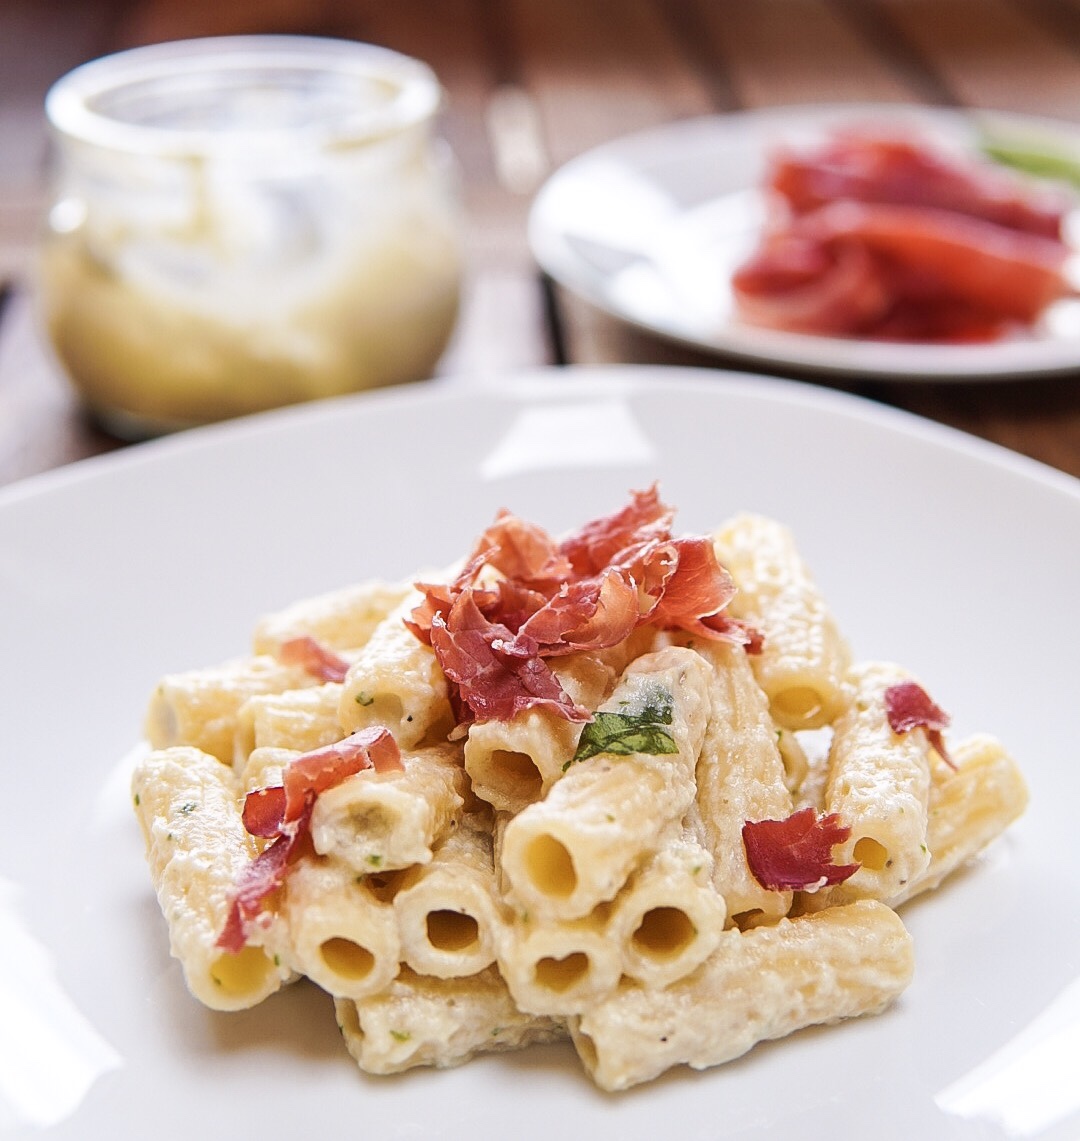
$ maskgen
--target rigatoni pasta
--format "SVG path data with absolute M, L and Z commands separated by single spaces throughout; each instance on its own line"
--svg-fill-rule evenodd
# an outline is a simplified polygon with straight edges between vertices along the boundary
M 524 808 L 507 826 L 502 843 L 502 864 L 515 898 L 538 917 L 567 919 L 584 916 L 597 905 L 613 899 L 644 852 L 654 847 L 664 832 L 679 823 L 694 801 L 694 772 L 708 713 L 708 672 L 700 656 L 692 650 L 674 647 L 639 656 L 627 669 L 610 699 L 602 705 L 593 724 L 631 725 L 638 736 L 621 736 L 616 754 L 614 741 L 605 744 L 591 764 L 572 760 L 544 800 Z
M 322 792 L 313 807 L 311 817 L 311 838 L 316 852 L 339 859 L 359 874 L 401 868 L 431 860 L 433 846 L 456 826 L 464 806 L 467 784 L 456 750 L 446 744 L 412 751 L 403 756 L 401 770 L 385 773 L 361 772 Z
M 792 531 L 780 522 L 744 512 L 730 520 L 713 537 L 719 559 L 732 575 L 739 589 L 732 601 L 731 613 L 759 627 L 765 637 L 762 652 L 753 659 L 754 670 L 779 726 L 795 730 L 819 727 L 830 723 L 847 703 L 843 681 L 851 652 L 831 612 L 798 551 Z
M 361 1001 L 336 1000 L 338 1023 L 350 1052 L 365 1072 L 388 1075 L 422 1065 L 446 1068 L 462 1064 L 477 1054 L 519 1049 L 530 1044 L 554 1041 L 567 1035 L 564 1021 L 523 1013 L 515 1005 L 499 972 L 493 967 L 464 979 L 443 979 L 417 975 L 406 967 L 383 993 Z
M 348 670 L 339 702 L 339 718 L 344 731 L 351 731 L 369 725 L 384 725 L 392 730 L 402 747 L 412 748 L 441 726 L 445 735 L 452 722 L 445 679 L 430 648 L 420 643 L 404 624 L 404 619 L 419 602 L 419 593 L 413 591 L 375 627 Z
M 400 938 L 393 912 L 348 866 L 327 857 L 301 857 L 289 875 L 280 910 L 288 937 L 288 959 L 291 966 L 335 996 L 354 999 L 381 992 L 397 976 L 400 960 Z
M 695 810 L 684 824 L 682 834 L 656 850 L 633 875 L 612 905 L 607 927 L 612 942 L 621 949 L 623 974 L 647 988 L 660 989 L 689 974 L 709 957 L 719 943 L 727 915 L 724 897 L 712 887 L 712 857 L 702 843 L 701 828 Z
M 978 855 L 1022 810 L 1027 796 L 1020 770 L 997 740 L 981 733 L 948 747 L 945 714 L 900 665 L 854 659 L 785 525 L 743 513 L 706 536 L 676 536 L 670 510 L 653 487 L 560 539 L 504 511 L 451 571 L 417 584 L 360 583 L 289 607 L 257 623 L 250 655 L 225 666 L 167 676 L 152 698 L 146 724 L 151 748 L 132 781 L 153 884 L 190 992 L 216 1010 L 249 1007 L 300 975 L 332 994 L 346 1048 L 368 1073 L 458 1065 L 476 1054 L 568 1038 L 597 1086 L 616 1091 L 652 1079 L 673 1065 L 709 1068 L 802 1027 L 884 1010 L 912 977 L 913 945 L 896 909 Z M 803 748 L 824 733 L 827 749 Z
M 746 653 L 738 645 L 708 644 L 699 651 L 709 665 L 710 713 L 696 769 L 697 800 L 706 846 L 712 857 L 712 884 L 724 899 L 733 922 L 771 921 L 786 915 L 791 903 L 791 892 L 765 889 L 754 877 L 741 850 L 741 828 L 747 820 L 787 817 L 793 808 L 777 731 L 770 715 L 767 697 L 756 681 Z
M 234 660 L 209 668 L 168 675 L 161 680 L 150 701 L 144 724 L 145 737 L 154 748 L 165 748 L 175 745 L 191 745 L 226 762 L 232 762 L 240 711 L 251 697 L 268 694 L 282 694 L 318 684 L 318 680 L 299 667 L 281 663 L 273 656 L 260 655 Z
M 735 928 L 725 933 L 718 949 L 698 971 L 667 988 L 651 990 L 625 983 L 616 994 L 569 1024 L 580 1059 L 599 1086 L 617 1091 L 653 1078 L 676 1063 L 703 1069 L 737 1058 L 759 1041 L 780 1037 L 817 1023 L 882 1011 L 910 982 L 914 965 L 912 941 L 896 913 L 884 905 L 866 901 L 741 932 Z
M 477 974 L 495 961 L 505 921 L 504 907 L 498 892 L 495 872 L 492 828 L 488 817 L 464 819 L 438 846 L 430 863 L 419 869 L 406 886 L 394 895 L 393 903 L 402 941 L 402 961 L 418 974 L 441 978 L 464 977 Z
M 874 898 L 884 900 L 897 895 L 925 872 L 931 857 L 927 834 L 931 760 L 929 743 L 921 730 L 900 735 L 891 728 L 885 706 L 885 691 L 908 680 L 908 674 L 897 665 L 876 662 L 857 665 L 847 676 L 852 689 L 851 701 L 835 722 L 828 764 L 829 776 L 825 794 L 825 811 L 839 815 L 852 831 L 842 846 L 841 862 L 856 861 L 860 868 L 835 891 L 847 898 Z
M 243 826 L 239 809 L 239 785 L 233 771 L 215 758 L 191 746 L 179 746 L 153 752 L 137 766 L 132 787 L 136 815 L 143 832 L 151 878 L 168 925 L 171 951 L 183 966 L 187 986 L 198 999 L 214 1010 L 237 1010 L 254 1005 L 278 989 L 290 973 L 265 932 L 235 955 L 216 948 L 217 937 L 225 922 L 236 878 L 256 853 L 255 842 Z

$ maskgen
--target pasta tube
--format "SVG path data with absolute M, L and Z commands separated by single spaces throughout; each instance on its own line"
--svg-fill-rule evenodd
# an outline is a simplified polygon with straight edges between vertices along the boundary
M 791 814 L 791 797 L 786 784 L 786 772 L 766 697 L 756 680 L 746 652 L 742 647 L 718 642 L 700 645 L 699 651 L 711 667 L 710 688 L 711 712 L 696 769 L 697 801 L 704 829 L 705 845 L 713 858 L 712 885 L 726 900 L 730 920 L 742 926 L 751 922 L 774 920 L 788 913 L 792 892 L 767 890 L 756 881 L 748 866 L 740 832 L 746 820 L 783 819 Z
M 249 698 L 239 709 L 234 736 L 233 764 L 240 770 L 253 750 L 263 747 L 278 747 L 304 752 L 316 749 L 341 739 L 344 735 L 337 718 L 341 686 L 335 682 L 275 694 L 265 694 Z
M 269 746 L 264 746 L 251 751 L 240 772 L 240 780 L 241 792 L 244 796 L 248 793 L 271 786 L 282 784 L 284 767 L 301 754 L 295 750 L 285 749 Z
M 708 667 L 694 650 L 672 646 L 640 657 L 632 663 L 594 721 L 596 754 L 573 762 L 544 799 L 527 807 L 506 825 L 501 844 L 501 864 L 516 899 L 536 918 L 575 918 L 588 914 L 598 903 L 612 899 L 632 871 L 656 845 L 663 832 L 680 822 L 695 798 L 694 769 L 703 738 L 708 710 Z
M 215 758 L 192 747 L 177 747 L 150 753 L 137 767 L 131 783 L 135 810 L 143 834 L 152 882 L 168 927 L 172 955 L 180 961 L 189 991 L 207 1006 L 217 1010 L 236 1010 L 253 1006 L 278 989 L 291 973 L 272 950 L 250 944 L 237 954 L 223 952 L 215 945 L 227 919 L 235 879 L 256 855 L 253 839 L 245 831 L 240 814 L 238 780 L 230 768 Z
M 735 580 L 738 589 L 729 606 L 729 613 L 750 623 L 764 634 L 763 652 L 753 656 L 752 665 L 778 725 L 788 729 L 816 728 L 831 722 L 846 703 L 843 680 L 850 658 L 850 651 L 798 551 L 791 530 L 772 520 L 752 514 L 740 514 L 725 524 L 713 538 L 717 556 Z
M 465 767 L 476 795 L 491 804 L 497 810 L 515 813 L 541 798 L 548 787 L 562 775 L 563 767 L 573 758 L 582 726 L 541 708 L 533 708 L 507 721 L 483 721 L 471 726 L 465 745 Z M 595 708 L 613 689 L 620 671 L 609 663 L 610 654 L 580 654 L 568 656 L 552 669 L 563 688 L 574 702 L 587 708 Z
M 825 794 L 825 812 L 836 813 L 852 835 L 835 850 L 834 861 L 839 864 L 859 863 L 860 867 L 848 880 L 829 891 L 829 902 L 864 897 L 884 900 L 894 898 L 925 872 L 931 858 L 927 840 L 927 815 L 930 786 L 929 746 L 923 729 L 897 735 L 889 725 L 884 691 L 910 677 L 901 667 L 888 663 L 864 663 L 849 673 L 854 699 L 835 724 L 828 762 L 829 774 Z
M 432 846 L 459 821 L 468 784 L 460 763 L 459 749 L 446 745 L 416 750 L 402 755 L 403 770 L 381 773 L 370 770 L 356 774 L 318 796 L 311 817 L 311 832 L 316 852 L 334 857 L 361 873 L 400 868 L 416 863 L 425 863 L 432 858 Z
M 512 1050 L 565 1037 L 565 1025 L 558 1020 L 524 1014 L 515 1005 L 499 973 L 493 967 L 467 978 L 445 980 L 417 975 L 405 967 L 384 993 L 357 1001 L 338 1000 L 335 1005 L 339 1026 L 350 1054 L 366 1073 L 391 1074 L 417 1066 L 452 1067 L 463 1063 L 479 1053 Z
M 498 952 L 498 965 L 516 1004 L 521 1010 L 537 1015 L 563 1016 L 584 1011 L 612 992 L 618 983 L 622 967 L 622 948 L 612 939 L 606 928 L 607 908 L 599 907 L 592 915 L 576 920 L 538 922 L 530 915 L 503 929 Z
M 443 841 L 429 864 L 419 869 L 411 884 L 394 895 L 394 908 L 401 938 L 403 962 L 419 974 L 445 978 L 477 974 L 494 962 L 503 919 L 495 890 L 491 828 L 475 828 L 464 822 Z
M 191 745 L 230 764 L 234 755 L 234 741 L 239 711 L 248 699 L 260 694 L 274 694 L 318 684 L 318 680 L 299 667 L 283 665 L 268 655 L 226 662 L 216 667 L 167 675 L 159 684 L 151 698 L 144 723 L 144 732 L 151 746 L 158 749 L 178 745 Z
M 698 1070 L 722 1064 L 747 1052 L 759 1041 L 781 1037 L 811 1025 L 881 1011 L 906 987 L 913 973 L 912 940 L 893 910 L 876 901 L 862 901 L 743 932 L 733 928 L 725 932 L 716 951 L 696 972 L 660 991 L 624 982 L 613 996 L 568 1023 L 580 1059 L 596 1083 L 605 1090 L 620 1090 L 652 1079 L 674 1065 L 686 1064 Z
M 454 724 L 446 680 L 431 648 L 416 638 L 403 622 L 422 599 L 419 592 L 412 588 L 408 595 L 377 627 L 350 666 L 344 684 L 339 707 L 339 717 L 346 734 L 373 725 L 383 725 L 391 731 L 402 748 L 413 748 L 429 735 L 447 735 Z
M 811 775 L 810 760 L 795 731 L 784 729 L 774 723 L 776 741 L 784 768 L 784 784 L 793 795 L 799 793 Z
M 1024 812 L 1028 801 L 1028 790 L 1017 765 L 996 739 L 986 734 L 977 734 L 961 742 L 950 750 L 957 771 L 949 771 L 944 779 L 931 784 L 927 836 L 931 857 L 927 869 L 887 901 L 894 907 L 923 892 L 937 887 L 943 879 L 978 854 Z
M 288 932 L 291 963 L 301 972 L 335 997 L 358 998 L 383 990 L 399 972 L 400 944 L 392 907 L 379 901 L 351 869 L 335 861 L 304 857 L 291 868 L 280 912 Z
M 662 988 L 690 973 L 713 952 L 720 939 L 726 916 L 725 901 L 710 884 L 711 856 L 696 837 L 697 828 L 688 828 L 684 834 L 653 854 L 631 878 L 614 901 L 608 925 L 609 936 L 622 950 L 622 972 L 647 987 Z
M 256 654 L 275 654 L 283 643 L 302 636 L 309 636 L 328 648 L 336 650 L 358 649 L 366 643 L 381 621 L 407 597 L 411 588 L 406 584 L 389 584 L 373 580 L 359 583 L 301 600 L 260 620 L 253 634 L 253 649 Z

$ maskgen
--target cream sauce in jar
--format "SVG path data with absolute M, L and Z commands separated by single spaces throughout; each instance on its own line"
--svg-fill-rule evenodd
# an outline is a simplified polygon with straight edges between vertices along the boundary
M 160 45 L 94 61 L 58 82 L 46 105 L 58 144 L 56 187 L 40 264 L 40 300 L 51 345 L 90 409 L 112 430 L 126 436 L 148 435 L 282 405 L 429 376 L 455 326 L 461 269 L 458 208 L 449 161 L 431 136 L 440 88 L 424 64 L 369 45 L 293 37 L 243 37 Z

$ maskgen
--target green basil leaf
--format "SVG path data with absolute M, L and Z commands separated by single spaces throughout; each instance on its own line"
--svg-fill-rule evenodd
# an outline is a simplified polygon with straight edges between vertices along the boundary
M 584 760 L 602 753 L 625 756 L 635 754 L 662 755 L 678 753 L 678 747 L 673 736 L 664 726 L 672 723 L 674 715 L 674 699 L 669 691 L 658 685 L 651 685 L 644 690 L 638 701 L 624 711 L 599 711 L 583 729 L 577 750 L 571 762 Z

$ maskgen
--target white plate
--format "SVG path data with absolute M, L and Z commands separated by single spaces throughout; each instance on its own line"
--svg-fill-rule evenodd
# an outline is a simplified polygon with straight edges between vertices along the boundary
M 1050 150 L 1080 157 L 1080 128 L 1068 124 L 1018 116 L 889 105 L 852 104 L 769 109 L 681 121 L 607 143 L 565 164 L 540 188 L 529 217 L 529 241 L 539 265 L 556 280 L 608 313 L 654 333 L 747 362 L 830 374 L 922 379 L 1000 379 L 1073 370 L 1080 367 L 1080 300 L 1066 299 L 1053 305 L 1029 334 L 989 345 L 899 344 L 806 335 L 753 327 L 737 319 L 730 284 L 733 272 L 755 247 L 764 217 L 763 180 L 767 155 L 777 143 L 814 144 L 840 124 L 906 125 L 948 149 L 971 152 L 985 131 L 1010 140 L 1033 140 Z
M 27 481 L 0 493 L 0 769 L 5 810 L 0 835 L 0 1136 L 80 1138 L 230 1141 L 251 1137 L 476 1138 L 695 1138 L 887 1139 L 1033 1136 L 1046 1123 L 1075 1138 L 1080 1104 L 1074 1069 L 1080 1027 L 1080 932 L 1076 903 L 1076 649 L 1080 642 L 1075 570 L 1080 544 L 1080 489 L 1075 481 L 993 447 L 868 402 L 791 383 L 707 371 L 613 368 L 522 374 L 476 390 L 439 386 L 320 404 L 179 436 Z M 244 650 L 255 616 L 303 596 L 372 575 L 399 576 L 452 559 L 504 505 L 559 531 L 612 508 L 657 477 L 682 529 L 701 531 L 742 507 L 788 520 L 859 655 L 892 657 L 909 665 L 953 715 L 955 731 L 994 730 L 1015 753 L 1031 780 L 1031 810 L 971 871 L 903 912 L 917 944 L 917 979 L 895 1007 L 883 1016 L 799 1034 L 704 1075 L 683 1071 L 617 1098 L 595 1092 L 565 1046 L 479 1060 L 457 1070 L 372 1080 L 359 1074 L 340 1043 L 326 995 L 298 985 L 245 1014 L 210 1014 L 187 996 L 150 886 L 127 793 L 127 762 L 148 696 L 161 673 L 209 664 Z

